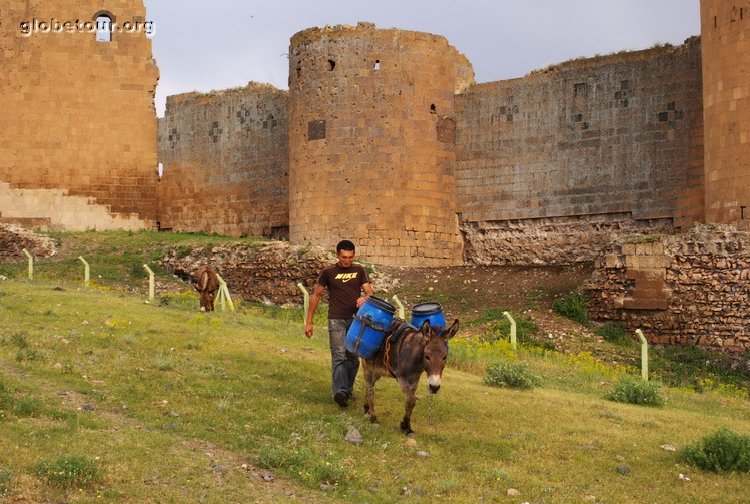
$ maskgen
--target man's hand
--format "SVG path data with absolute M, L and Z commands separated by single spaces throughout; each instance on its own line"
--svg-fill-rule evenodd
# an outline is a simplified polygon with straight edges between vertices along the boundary
M 305 326 L 305 336 L 308 338 L 312 338 L 313 334 L 313 324 L 311 323 L 306 323 Z
M 360 308 L 365 302 L 367 298 L 367 296 L 362 296 L 357 299 L 356 304 L 357 308 Z

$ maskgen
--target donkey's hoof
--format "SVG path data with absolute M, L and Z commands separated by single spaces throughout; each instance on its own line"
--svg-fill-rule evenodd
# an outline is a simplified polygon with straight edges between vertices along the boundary
M 370 422 L 373 424 L 378 424 L 378 418 L 375 416 L 370 416 Z
M 370 413 L 369 412 L 369 406 L 366 402 L 363 407 L 365 415 L 366 414 Z
M 413 434 L 414 432 L 411 428 L 410 423 L 402 421 L 400 425 L 401 430 L 407 435 Z

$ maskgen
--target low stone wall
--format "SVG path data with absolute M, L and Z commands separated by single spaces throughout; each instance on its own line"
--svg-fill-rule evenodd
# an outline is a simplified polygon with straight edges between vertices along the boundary
M 465 242 L 464 254 L 466 262 L 481 265 L 565 265 L 593 261 L 604 246 L 618 235 L 637 233 L 668 233 L 674 229 L 672 218 L 637 220 L 633 219 L 628 212 L 598 215 L 499 221 L 461 222 L 460 226 Z
M 39 235 L 15 225 L 6 225 L 0 224 L 0 263 L 5 262 L 24 262 L 28 260 L 21 250 L 25 249 L 36 258 L 50 257 L 56 253 L 55 243 L 51 238 Z
M 737 354 L 750 350 L 750 312 L 746 309 L 750 304 L 750 232 L 741 232 L 730 226 L 713 226 L 701 225 L 682 235 L 662 236 L 643 236 L 639 239 L 622 238 L 612 242 L 603 250 L 597 260 L 594 276 L 587 289 L 590 295 L 590 312 L 593 319 L 601 321 L 621 321 L 632 330 L 640 327 L 652 343 L 663 344 L 698 345 L 720 349 Z
M 277 304 L 301 304 L 304 299 L 296 284 L 300 282 L 311 291 L 321 269 L 336 262 L 335 254 L 321 248 L 301 245 L 292 245 L 287 242 L 269 242 L 252 248 L 246 244 L 233 244 L 195 249 L 188 255 L 179 258 L 180 249 L 174 249 L 161 261 L 167 268 L 178 276 L 186 279 L 201 265 L 208 265 L 214 268 L 228 284 L 231 295 L 247 301 L 258 302 L 269 302 Z

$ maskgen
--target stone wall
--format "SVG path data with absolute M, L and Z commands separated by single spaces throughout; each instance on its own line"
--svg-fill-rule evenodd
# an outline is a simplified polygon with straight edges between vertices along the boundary
M 702 34 L 705 117 L 705 166 L 706 222 L 734 224 L 739 229 L 750 229 L 750 0 L 701 0 L 701 30 Z
M 128 214 L 111 212 L 111 206 L 99 204 L 96 198 L 88 196 L 73 196 L 68 189 L 48 189 L 12 188 L 9 183 L 0 182 L 0 223 L 14 223 L 29 227 L 38 227 L 46 229 L 71 231 L 127 229 L 135 230 L 147 227 L 148 223 L 135 213 Z
M 15 225 L 8 225 L 0 224 L 0 263 L 5 262 L 26 262 L 27 258 L 23 252 L 24 247 L 34 258 L 44 258 L 52 256 L 56 253 L 56 247 L 53 239 L 48 237 L 39 235 Z
M 614 230 L 685 229 L 703 217 L 703 176 L 701 68 L 700 41 L 691 38 L 684 46 L 660 48 L 568 62 L 519 79 L 478 84 L 456 96 L 458 205 L 466 241 L 467 258 L 486 264 L 525 263 L 592 259 Z
M 750 349 L 750 314 L 747 309 L 750 304 L 750 232 L 738 231 L 734 227 L 723 225 L 712 226 L 702 225 L 682 235 L 662 236 L 657 235 L 643 236 L 638 239 L 620 239 L 608 245 L 597 260 L 594 278 L 587 289 L 590 295 L 590 313 L 595 320 L 623 322 L 631 330 L 641 328 L 652 343 L 708 346 L 739 354 Z
M 161 227 L 175 230 L 215 232 L 235 236 L 285 236 L 288 231 L 288 132 L 287 93 L 269 85 L 250 83 L 247 87 L 205 94 L 191 93 L 168 97 L 165 117 L 159 120 L 159 160 L 163 167 L 163 174 L 158 185 L 158 220 Z
M 311 292 L 321 270 L 335 263 L 336 259 L 334 253 L 318 247 L 302 245 L 293 245 L 286 242 L 271 242 L 250 248 L 247 244 L 233 244 L 193 250 L 190 254 L 180 257 L 177 248 L 161 261 L 170 271 L 183 278 L 187 278 L 195 272 L 200 265 L 208 265 L 214 268 L 227 283 L 231 295 L 247 301 L 258 302 L 271 302 L 277 304 L 302 304 L 303 297 L 296 284 L 301 282 Z
M 673 233 L 673 219 L 654 219 L 634 220 L 629 213 L 572 217 L 556 217 L 499 221 L 461 222 L 461 228 L 465 242 L 465 258 L 467 263 L 486 265 L 565 265 L 593 261 L 599 254 L 602 247 L 618 236 L 636 233 Z
M 456 215 L 455 142 L 454 96 L 474 80 L 470 62 L 441 36 L 397 29 L 375 29 L 373 24 L 361 23 L 355 27 L 341 26 L 309 29 L 293 35 L 290 44 L 290 240 L 299 243 L 309 242 L 330 248 L 345 237 L 357 243 L 359 253 L 376 263 L 421 266 L 458 265 L 462 259 L 462 247 Z
M 110 42 L 98 42 L 95 34 L 77 30 L 76 23 L 92 22 L 101 11 L 103 2 L 88 0 L 59 0 L 53 4 L 32 0 L 0 0 L 0 10 L 3 18 L 0 24 L 0 121 L 0 181 L 9 184 L 11 189 L 65 189 L 69 195 L 96 198 L 92 202 L 107 212 L 126 215 L 137 214 L 139 227 L 153 227 L 156 210 L 156 116 L 154 106 L 154 94 L 159 72 L 151 53 L 151 42 L 142 30 L 147 16 L 142 0 L 116 0 L 104 2 L 111 19 L 121 25 L 140 23 L 141 32 L 114 32 Z M 77 216 L 79 227 L 96 227 L 97 223 L 85 220 L 91 214 L 85 213 Z M 54 210 L 43 215 L 37 213 L 21 217 L 37 218 L 54 217 Z M 20 24 L 25 22 L 31 23 L 27 37 Z M 0 212 L 6 213 L 5 200 L 0 200 Z

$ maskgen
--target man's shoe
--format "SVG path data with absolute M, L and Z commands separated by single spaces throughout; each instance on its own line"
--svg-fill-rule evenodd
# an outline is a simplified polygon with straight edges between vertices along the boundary
M 348 396 L 346 392 L 347 391 L 340 390 L 335 393 L 333 397 L 335 402 L 341 407 L 346 407 L 348 404 Z

